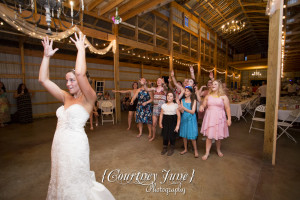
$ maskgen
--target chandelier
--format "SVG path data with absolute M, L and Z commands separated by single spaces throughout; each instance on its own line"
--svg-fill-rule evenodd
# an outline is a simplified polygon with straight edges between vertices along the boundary
M 36 29 L 39 24 L 40 24 L 42 15 L 45 15 L 45 19 L 47 24 L 47 30 L 45 34 L 52 35 L 51 26 L 51 22 L 53 21 L 54 28 L 57 30 L 60 28 L 60 24 L 67 29 L 72 28 L 76 24 L 80 24 L 83 20 L 84 0 L 80 0 L 80 3 L 78 11 L 74 12 L 74 0 L 68 0 L 68 4 L 66 0 L 2 0 L 8 7 L 14 10 L 14 15 L 15 20 L 21 20 L 25 21 L 26 20 L 35 25 Z M 64 24 L 63 20 L 69 22 L 71 25 Z M 82 14 L 80 17 L 80 12 Z
M 231 22 L 227 22 L 227 23 L 222 25 L 221 28 L 221 29 L 223 33 L 227 33 L 232 34 L 230 33 L 235 33 L 239 32 L 245 28 L 246 23 L 244 22 L 243 22 L 236 20 L 232 20 Z
M 261 73 L 256 70 L 256 71 L 251 74 L 253 76 L 261 76 Z

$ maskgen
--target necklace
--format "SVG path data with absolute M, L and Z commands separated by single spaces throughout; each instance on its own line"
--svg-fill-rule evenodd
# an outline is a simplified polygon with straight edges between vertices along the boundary
M 82 92 L 79 96 L 74 96 L 76 95 L 72 96 L 76 99 L 77 99 L 82 96 Z

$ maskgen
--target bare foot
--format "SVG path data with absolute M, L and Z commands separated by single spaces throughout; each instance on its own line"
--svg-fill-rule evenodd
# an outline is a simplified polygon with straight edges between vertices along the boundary
M 197 153 L 196 151 L 194 157 L 197 158 L 199 157 L 198 151 Z
M 98 127 L 98 123 L 94 124 L 97 126 L 95 127 Z
M 183 155 L 187 153 L 187 151 L 185 150 L 181 152 L 180 151 L 180 155 Z
M 217 153 L 219 157 L 223 157 L 224 156 L 222 152 L 220 151 L 217 152 Z
M 94 128 L 92 127 L 90 127 L 90 130 L 94 130 Z
M 128 127 L 127 130 L 130 130 L 130 127 Z
M 202 160 L 207 160 L 207 159 L 209 156 L 209 154 L 204 154 L 206 155 L 202 156 Z
M 153 137 L 150 135 L 148 135 L 148 139 L 151 139 Z
M 139 134 L 135 137 L 140 138 L 142 134 Z
M 153 141 L 155 138 L 153 137 L 149 139 L 149 142 Z

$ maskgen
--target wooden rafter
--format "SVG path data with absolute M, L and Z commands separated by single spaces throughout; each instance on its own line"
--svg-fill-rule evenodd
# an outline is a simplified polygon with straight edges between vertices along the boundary
M 131 0 L 126 3 L 120 6 L 118 10 L 118 14 L 121 15 L 122 15 L 133 8 L 144 2 L 144 0 Z M 112 14 L 114 13 L 109 13 Z
M 157 6 L 157 5 L 162 3 L 166 0 L 150 0 L 152 1 L 147 1 L 147 2 L 141 5 L 136 8 L 132 9 L 126 14 L 122 16 L 121 16 L 124 21 L 127 21 L 125 20 L 129 19 L 134 16 L 140 14 L 138 13 L 142 13 L 144 11 L 149 9 L 150 8 Z
M 97 6 L 103 2 L 105 1 L 103 0 L 92 0 L 92 2 L 91 0 L 87 6 L 88 11 L 91 11 L 92 10 Z
M 110 2 L 108 3 L 99 10 L 99 14 L 102 15 L 103 15 L 116 7 L 124 1 L 125 0 L 116 0 L 112 2 Z

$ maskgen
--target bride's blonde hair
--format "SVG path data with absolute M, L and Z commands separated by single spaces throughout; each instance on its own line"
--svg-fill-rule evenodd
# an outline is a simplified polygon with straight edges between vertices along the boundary
M 217 81 L 218 87 L 217 93 L 218 97 L 226 95 L 224 91 L 223 86 L 221 80 L 216 80 L 212 82 L 212 85 L 215 81 L 216 83 Z M 213 93 L 212 88 L 212 86 L 209 90 L 209 94 L 211 95 Z

